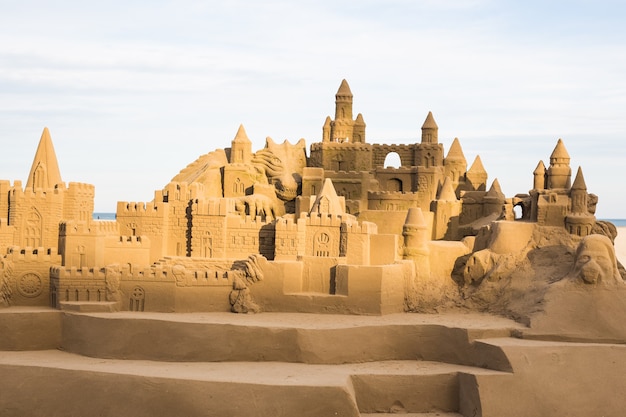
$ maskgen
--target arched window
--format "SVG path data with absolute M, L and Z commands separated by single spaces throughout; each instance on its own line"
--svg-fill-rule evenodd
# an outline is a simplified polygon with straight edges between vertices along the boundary
M 398 168 L 402 166 L 402 162 L 400 157 L 398 153 L 396 152 L 390 152 L 390 153 L 386 155 L 384 163 L 384 168 Z

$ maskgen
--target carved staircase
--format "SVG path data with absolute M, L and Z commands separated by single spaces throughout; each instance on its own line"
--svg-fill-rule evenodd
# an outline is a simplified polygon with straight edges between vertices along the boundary
M 238 315 L 226 313 L 171 314 L 159 313 L 81 313 L 42 309 L 0 309 L 0 374 L 0 415 L 5 416 L 220 416 L 317 416 L 381 417 L 401 413 L 410 417 L 490 416 L 489 407 L 483 407 L 483 391 L 507 385 L 514 376 L 511 365 L 498 346 L 517 343 L 510 333 L 521 330 L 521 326 L 509 320 L 476 314 L 440 315 L 399 314 L 384 316 L 353 316 L 269 313 Z

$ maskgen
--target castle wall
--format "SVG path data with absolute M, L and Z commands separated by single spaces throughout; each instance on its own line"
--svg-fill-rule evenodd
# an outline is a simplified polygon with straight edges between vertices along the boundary
M 330 171 L 368 171 L 372 169 L 372 149 L 371 145 L 364 143 L 348 143 L 326 142 L 317 143 L 311 144 L 310 151 L 309 165 L 313 167 L 320 167 Z
M 372 166 L 376 168 L 380 167 L 384 167 L 384 163 L 387 155 L 394 152 L 398 154 L 400 158 L 402 167 L 409 167 L 419 165 L 415 163 L 414 156 L 414 150 L 416 145 L 412 144 L 411 145 L 401 144 L 372 144 Z
M 50 299 L 50 266 L 53 264 L 60 264 L 61 258 L 57 253 L 56 248 L 23 248 L 16 246 L 10 247 L 6 256 L 1 263 L 0 273 L 6 276 L 11 287 L 11 306 L 45 306 L 49 305 Z
M 116 221 L 119 226 L 119 231 L 118 235 L 133 236 L 147 236 L 150 240 L 151 244 L 150 255 L 150 262 L 154 262 L 167 254 L 168 235 L 167 235 L 169 220 L 167 203 L 160 202 L 155 198 L 154 202 L 148 203 L 118 202 L 116 213 Z

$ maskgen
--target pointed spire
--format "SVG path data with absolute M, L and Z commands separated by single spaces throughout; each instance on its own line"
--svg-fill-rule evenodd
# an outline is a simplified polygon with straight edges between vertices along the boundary
M 322 188 L 317 196 L 312 208 L 309 214 L 313 214 L 317 213 L 324 214 L 340 215 L 345 214 L 345 210 L 336 191 L 331 179 L 326 177 Z
M 62 182 L 61 176 L 56 155 L 48 128 L 45 127 L 42 134 L 31 168 L 26 185 L 26 189 L 47 188 L 52 188 L 57 184 Z
M 473 163 L 468 171 L 468 173 L 476 174 L 479 173 L 486 173 L 486 171 L 479 155 L 477 155 Z
M 505 194 L 501 191 L 501 187 L 497 178 L 492 182 L 492 184 L 487 194 L 489 196 L 501 196 Z
M 358 113 L 358 114 L 355 120 L 355 125 L 365 125 L 365 123 L 363 117 L 361 113 Z
M 578 167 L 578 170 L 573 184 L 571 188 L 573 190 L 582 190 L 586 191 L 588 189 L 587 188 L 581 167 Z
M 536 168 L 533 172 L 534 175 L 538 175 L 541 176 L 545 175 L 546 169 L 545 165 L 542 160 L 540 160 Z
M 438 126 L 435 121 L 433 115 L 431 111 L 430 110 L 423 124 L 422 129 L 438 129 Z
M 466 159 L 462 150 L 459 139 L 458 138 L 454 138 L 447 155 L 445 159 L 447 160 L 445 161 L 461 161 L 466 162 Z
M 232 142 L 243 143 L 251 143 L 250 139 L 249 139 L 242 123 L 240 125 L 237 132 L 235 137 Z
M 457 198 L 454 189 L 453 183 L 450 177 L 445 177 L 445 179 L 441 189 L 439 193 L 438 200 L 445 201 L 457 201 Z
M 551 163 L 552 164 L 557 161 L 554 160 L 565 160 L 562 162 L 569 162 L 570 158 L 570 156 L 561 138 L 559 138 L 555 147 L 550 157 Z
M 339 88 L 336 95 L 339 96 L 352 96 L 352 93 L 346 79 L 343 79 Z

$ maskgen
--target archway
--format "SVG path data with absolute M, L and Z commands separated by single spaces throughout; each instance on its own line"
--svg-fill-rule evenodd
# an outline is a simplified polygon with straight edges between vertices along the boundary
M 385 160 L 383 166 L 385 168 L 399 168 L 402 166 L 402 162 L 400 157 L 398 153 L 396 152 L 390 152 L 390 153 L 386 155 Z

